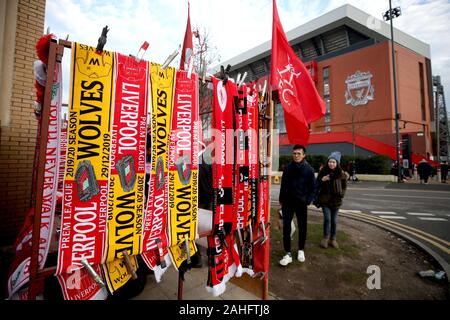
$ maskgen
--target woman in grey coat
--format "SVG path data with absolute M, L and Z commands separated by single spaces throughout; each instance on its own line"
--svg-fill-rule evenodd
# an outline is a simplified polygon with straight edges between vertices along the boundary
M 338 215 L 339 208 L 342 204 L 342 202 L 347 186 L 348 175 L 342 169 L 340 165 L 340 160 L 341 156 L 340 152 L 334 151 L 328 158 L 327 165 L 322 168 L 318 173 L 316 187 L 317 185 L 316 199 L 314 203 L 317 207 L 321 207 L 323 212 L 324 219 L 323 226 L 323 238 L 320 245 L 324 248 L 326 248 L 330 245 L 334 248 L 338 248 L 338 244 L 336 238 Z

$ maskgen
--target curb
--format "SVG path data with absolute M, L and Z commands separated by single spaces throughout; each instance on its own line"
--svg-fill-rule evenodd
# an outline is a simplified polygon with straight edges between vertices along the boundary
M 339 215 L 344 217 L 373 225 L 391 232 L 408 241 L 412 243 L 417 247 L 418 247 L 424 251 L 429 255 L 435 259 L 442 268 L 446 274 L 448 288 L 447 295 L 447 299 L 450 299 L 450 264 L 445 261 L 438 253 L 420 241 L 413 238 L 409 236 L 402 232 L 398 231 L 393 228 L 379 224 L 375 222 L 364 220 L 364 218 L 358 218 L 353 216 L 349 216 L 344 213 L 339 213 Z

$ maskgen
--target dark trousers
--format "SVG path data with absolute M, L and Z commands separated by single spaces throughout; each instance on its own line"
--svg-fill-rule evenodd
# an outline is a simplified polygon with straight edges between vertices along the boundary
M 297 203 L 295 204 L 284 205 L 282 209 L 283 215 L 283 244 L 285 252 L 291 252 L 291 236 L 290 238 L 291 230 L 291 223 L 293 219 L 294 213 L 296 214 L 299 232 L 298 242 L 298 246 L 299 250 L 304 250 L 306 240 L 307 228 L 307 203 Z

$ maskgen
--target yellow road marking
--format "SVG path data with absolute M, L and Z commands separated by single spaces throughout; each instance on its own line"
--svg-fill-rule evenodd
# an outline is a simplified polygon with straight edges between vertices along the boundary
M 347 215 L 352 216 L 377 222 L 402 230 L 430 243 L 437 247 L 446 253 L 450 255 L 450 250 L 448 247 L 450 246 L 449 242 L 417 229 L 407 226 L 405 226 L 395 222 L 383 219 L 373 217 L 363 213 L 358 214 L 346 213 Z M 436 242 L 430 239 L 434 239 L 437 241 L 444 243 L 447 247 L 447 248 Z M 423 234 L 423 236 L 417 233 Z

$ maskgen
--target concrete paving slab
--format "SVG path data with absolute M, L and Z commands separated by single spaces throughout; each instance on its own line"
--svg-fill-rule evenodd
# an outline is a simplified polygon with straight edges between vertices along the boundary
M 185 280 L 183 284 L 183 300 L 261 300 L 260 298 L 242 288 L 228 281 L 225 293 L 220 296 L 215 297 L 206 290 L 206 286 L 208 270 L 205 266 L 201 268 L 193 268 L 185 274 Z M 176 300 L 178 295 L 178 272 L 172 267 L 170 267 L 163 276 L 160 283 L 156 283 L 153 275 L 147 275 L 147 283 L 143 291 L 137 296 L 132 299 L 135 300 Z

